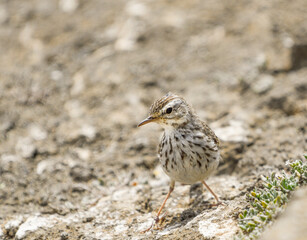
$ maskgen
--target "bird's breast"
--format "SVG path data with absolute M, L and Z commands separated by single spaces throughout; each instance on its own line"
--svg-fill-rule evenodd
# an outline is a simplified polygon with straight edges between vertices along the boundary
M 217 146 L 214 145 L 214 141 L 201 132 L 195 132 L 188 130 L 183 130 L 181 131 L 165 131 L 161 139 L 159 147 L 159 158 L 163 169 L 173 180 L 185 183 L 193 183 L 207 178 L 211 173 L 217 167 L 220 155 Z

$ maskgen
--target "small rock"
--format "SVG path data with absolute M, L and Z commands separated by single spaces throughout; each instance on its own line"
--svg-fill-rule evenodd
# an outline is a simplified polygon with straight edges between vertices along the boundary
M 38 204 L 41 206 L 47 206 L 49 201 L 48 195 L 44 195 L 40 197 L 38 201 Z
M 16 232 L 17 232 L 18 227 L 20 226 L 23 220 L 22 216 L 20 216 L 15 219 L 11 220 L 4 225 L 4 228 L 6 232 L 6 235 L 10 237 L 14 237 Z
M 78 72 L 78 73 L 75 74 L 73 78 L 73 83 L 72 87 L 70 91 L 71 95 L 77 95 L 79 94 L 84 90 L 85 86 L 84 78 L 82 74 Z
M 61 236 L 61 240 L 64 240 L 69 239 L 69 234 L 67 232 L 63 232 L 59 235 Z
M 32 158 L 36 154 L 37 150 L 31 139 L 32 138 L 26 137 L 24 138 L 19 138 L 16 145 L 15 149 L 18 154 L 19 154 L 24 158 Z
M 235 236 L 234 235 L 238 230 L 236 226 L 238 224 L 232 219 L 224 219 L 220 222 L 218 218 L 214 219 L 213 216 L 211 219 L 207 219 L 202 221 L 199 221 L 199 231 L 203 236 L 205 239 L 209 239 L 213 236 L 219 236 L 219 239 L 224 240 L 231 239 Z
M 88 124 L 84 124 L 83 126 L 82 124 L 81 131 L 80 130 L 81 134 L 82 135 L 86 137 L 90 140 L 92 140 L 96 137 L 97 133 L 97 131 L 95 127 Z
M 279 94 L 275 94 L 271 96 L 267 103 L 268 106 L 272 109 L 277 109 L 282 111 L 286 114 L 289 115 L 291 115 L 296 114 L 294 113 L 298 111 L 296 104 L 295 106 L 295 102 L 291 101 L 289 97 L 287 95 Z
M 4 134 L 6 133 L 15 127 L 15 125 L 14 121 L 3 121 L 5 122 L 1 122 L 0 127 L 0 132 L 3 132 Z
M 46 139 L 47 136 L 47 132 L 38 125 L 34 124 L 29 127 L 29 133 L 33 139 L 37 141 Z
M 4 234 L 2 228 L 0 226 L 0 239 L 4 239 Z
M 112 32 L 116 32 L 116 39 L 114 47 L 116 51 L 131 51 L 137 48 L 137 44 L 138 40 L 144 36 L 147 29 L 147 23 L 146 19 L 150 15 L 149 10 L 141 1 L 129 1 L 126 6 L 126 11 L 128 16 L 123 19 L 121 18 L 113 27 Z
M 64 106 L 65 110 L 67 110 L 68 113 L 71 118 L 76 118 L 80 117 L 84 114 L 85 110 L 83 106 L 81 106 L 80 102 L 77 100 L 71 100 L 67 102 L 66 102 Z
M 8 20 L 9 16 L 7 10 L 5 6 L 1 4 L 0 7 L 0 24 L 4 23 Z
M 124 232 L 128 230 L 129 228 L 130 227 L 126 224 L 120 224 L 116 226 L 115 229 L 114 228 L 116 234 L 119 234 Z
M 58 70 L 55 70 L 51 72 L 50 77 L 52 80 L 57 81 L 61 80 L 63 77 L 63 73 L 62 72 Z
M 18 239 L 24 239 L 29 233 L 34 232 L 40 228 L 48 227 L 48 228 L 52 227 L 53 223 L 53 222 L 46 218 L 38 216 L 30 216 L 24 223 L 20 225 L 18 230 L 16 233 L 15 238 Z
M 71 13 L 75 11 L 78 7 L 79 5 L 79 1 L 77 0 L 60 0 L 59 2 L 59 6 L 62 11 L 67 13 Z
M 80 148 L 76 148 L 75 150 L 74 148 L 74 151 L 78 157 L 79 158 L 82 160 L 86 161 L 87 159 L 88 161 L 91 155 L 91 153 L 89 149 Z
M 87 186 L 84 184 L 74 184 L 72 187 L 72 192 L 77 192 L 81 193 L 86 191 L 89 190 Z
M 44 172 L 48 170 L 51 171 L 52 168 L 53 170 L 54 160 L 48 159 L 47 160 L 43 160 L 38 163 L 36 169 L 36 173 L 39 175 L 43 174 Z
M 20 157 L 16 155 L 4 154 L 2 154 L 0 160 L 0 173 L 3 172 L 10 172 L 14 171 L 14 165 L 16 162 L 16 165 L 22 165 Z
M 244 122 L 240 121 L 233 120 L 229 122 L 229 126 L 225 127 L 215 128 L 214 130 L 216 134 L 222 141 L 231 142 L 247 142 L 248 140 L 247 138 L 248 132 L 244 126 Z
M 258 80 L 253 83 L 251 87 L 254 92 L 258 94 L 262 94 L 270 90 L 272 87 L 274 81 L 274 77 L 270 75 L 261 75 Z
M 180 221 L 183 221 L 188 220 L 195 217 L 196 216 L 198 215 L 191 209 L 187 209 L 185 210 L 184 210 L 180 216 Z
M 298 69 L 307 66 L 307 40 L 306 42 L 298 43 L 294 44 L 294 45 L 292 48 L 291 57 L 292 61 L 293 69 Z
M 301 68 L 307 66 L 307 42 L 303 40 L 299 41 L 295 41 L 289 36 L 277 41 L 276 43 L 272 45 L 274 47 L 269 49 L 266 54 L 267 61 L 266 68 L 271 71 L 287 71 Z
M 70 176 L 76 181 L 88 181 L 92 178 L 93 178 L 92 170 L 83 166 L 79 165 L 76 165 L 72 167 L 70 171 Z
M 37 145 L 38 153 L 42 155 L 54 155 L 59 151 L 58 147 L 55 142 L 51 141 L 41 141 L 43 142 L 39 142 L 35 145 Z
M 83 223 L 87 223 L 93 221 L 94 219 L 94 217 L 88 216 L 89 217 L 84 217 L 82 220 Z
M 267 70 L 272 71 L 287 71 L 291 70 L 292 66 L 291 55 L 291 48 L 287 47 L 280 42 L 278 41 L 269 48 L 265 55 L 266 55 L 266 64 L 265 66 Z
M 126 6 L 126 11 L 129 15 L 134 16 L 146 16 L 144 15 L 148 14 L 148 9 L 146 5 L 141 1 L 129 1 Z

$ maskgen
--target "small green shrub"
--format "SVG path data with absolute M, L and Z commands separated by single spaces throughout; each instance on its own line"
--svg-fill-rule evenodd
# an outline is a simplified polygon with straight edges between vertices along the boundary
M 250 205 L 246 210 L 239 214 L 238 218 L 239 226 L 242 231 L 235 239 L 255 239 L 259 237 L 265 225 L 277 216 L 285 207 L 285 205 L 288 201 L 290 192 L 294 191 L 299 186 L 307 183 L 307 163 L 300 160 L 292 162 L 287 161 L 286 165 L 290 167 L 290 174 L 287 174 L 283 171 L 280 177 L 274 171 L 269 177 L 262 177 L 263 183 L 261 188 L 257 188 L 247 194 Z M 307 156 L 305 156 L 306 160 Z

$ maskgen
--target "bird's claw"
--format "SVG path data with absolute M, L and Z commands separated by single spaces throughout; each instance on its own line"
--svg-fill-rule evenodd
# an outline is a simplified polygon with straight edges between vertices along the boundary
M 160 221 L 164 219 L 165 214 L 164 213 L 161 217 L 157 216 L 158 217 L 154 218 L 154 220 L 150 227 L 142 231 L 141 233 L 145 233 L 151 230 L 152 229 L 158 230 L 162 228 L 158 227 L 154 228 L 154 226 L 159 224 Z
M 220 205 L 225 206 L 226 206 L 228 205 L 224 202 L 226 201 L 222 201 L 220 200 L 215 203 L 211 204 L 210 203 L 210 207 L 216 207 Z

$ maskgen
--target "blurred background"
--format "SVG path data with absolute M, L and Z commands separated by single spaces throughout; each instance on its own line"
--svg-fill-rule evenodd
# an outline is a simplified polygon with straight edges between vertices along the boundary
M 136 125 L 145 118 L 152 102 L 170 91 L 183 96 L 196 110 L 200 117 L 212 127 L 222 142 L 224 160 L 215 176 L 209 181 L 223 200 L 233 200 L 221 219 L 217 218 L 215 225 L 203 224 L 224 229 L 220 235 L 226 239 L 239 232 L 233 215 L 245 206 L 244 194 L 259 181 L 260 175 L 283 168 L 286 160 L 300 158 L 307 149 L 307 1 L 263 0 L 246 1 L 186 0 L 23 0 L 0 0 L 0 239 L 34 239 L 47 236 L 51 239 L 119 239 L 123 236 L 145 238 L 138 232 L 150 223 L 152 214 L 159 206 L 168 188 L 168 179 L 159 167 L 156 150 L 161 130 L 156 124 L 137 129 Z M 174 231 L 165 233 L 165 239 L 180 238 L 188 235 L 195 238 L 211 238 L 216 235 L 197 231 L 204 210 L 202 202 L 210 200 L 210 195 L 179 184 L 169 204 L 167 226 L 178 226 Z M 147 238 L 158 236 L 159 232 L 155 232 Z M 210 220 L 214 215 L 205 217 Z

